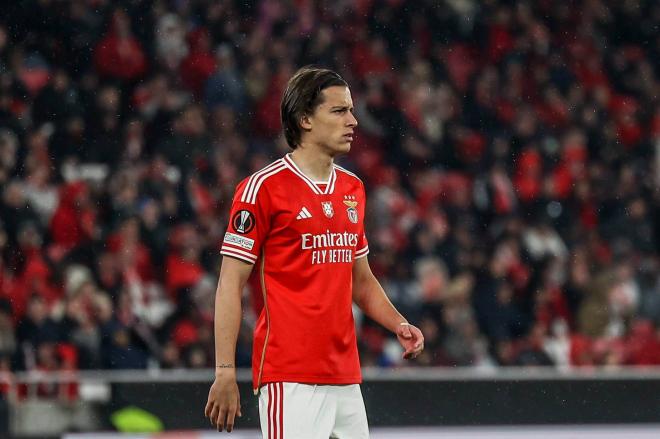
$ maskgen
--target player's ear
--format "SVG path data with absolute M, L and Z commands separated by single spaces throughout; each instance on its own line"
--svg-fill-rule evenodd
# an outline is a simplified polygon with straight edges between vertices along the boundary
M 300 119 L 300 125 L 303 130 L 307 131 L 311 130 L 312 126 L 312 124 L 309 115 L 305 114 L 303 114 Z

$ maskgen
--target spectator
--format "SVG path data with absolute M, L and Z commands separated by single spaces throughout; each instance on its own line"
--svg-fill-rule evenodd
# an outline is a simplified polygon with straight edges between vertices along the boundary
M 172 136 L 165 139 L 159 147 L 159 149 L 171 164 L 175 164 L 185 173 L 207 166 L 211 148 L 210 142 L 206 132 L 206 123 L 204 110 L 200 105 L 192 104 L 183 109 L 178 117 L 173 121 Z
M 202 27 L 190 32 L 187 39 L 189 44 L 190 54 L 181 62 L 181 77 L 183 84 L 197 96 L 201 95 L 206 82 L 216 68 L 216 60 L 211 51 L 210 33 L 207 29 Z
M 214 73 L 208 77 L 205 86 L 205 102 L 208 108 L 213 110 L 220 105 L 226 106 L 232 109 L 237 115 L 245 112 L 247 106 L 245 86 L 239 72 L 237 71 L 233 53 L 230 47 L 226 45 L 221 45 L 216 50 L 217 67 Z
M 92 238 L 95 233 L 94 229 L 95 213 L 91 203 L 89 190 L 85 182 L 79 181 L 62 187 L 62 191 L 59 204 L 50 222 L 50 233 L 52 237 L 54 245 L 60 247 L 65 251 L 81 245 Z
M 128 14 L 121 9 L 115 9 L 112 15 L 108 30 L 96 47 L 94 55 L 95 64 L 100 75 L 109 79 L 114 79 L 122 81 L 133 81 L 139 79 L 147 70 L 147 60 L 140 43 L 133 35 Z
M 179 65 L 189 52 L 185 39 L 185 29 L 181 20 L 176 14 L 168 13 L 160 17 L 156 26 L 156 57 L 165 68 L 169 71 L 176 71 Z
M 111 369 L 142 369 L 147 367 L 148 353 L 143 339 L 138 333 L 138 324 L 131 310 L 130 298 L 127 292 L 122 291 L 117 299 L 118 304 L 113 314 L 109 303 L 99 303 L 100 307 L 99 314 L 102 322 L 101 329 L 101 362 L 102 368 Z
M 11 309 L 11 304 L 5 299 L 0 299 L 0 357 L 3 358 L 13 356 L 17 349 L 17 343 L 15 335 L 14 326 Z
M 34 295 L 29 299 L 26 313 L 19 323 L 17 329 L 17 340 L 21 347 L 21 349 L 28 350 L 28 354 L 25 359 L 26 361 L 25 368 L 32 368 L 37 367 L 36 359 L 30 354 L 30 350 L 34 349 L 43 344 L 53 345 L 61 339 L 61 335 L 60 326 L 52 319 L 48 315 L 47 305 L 42 297 L 38 295 Z M 50 351 L 46 352 L 50 347 L 44 347 L 44 355 L 47 355 L 50 362 Z

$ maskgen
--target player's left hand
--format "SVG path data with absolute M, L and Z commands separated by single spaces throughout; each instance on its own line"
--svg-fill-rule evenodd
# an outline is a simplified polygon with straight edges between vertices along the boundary
M 424 337 L 420 329 L 410 324 L 401 324 L 396 331 L 397 338 L 404 349 L 403 358 L 406 359 L 414 359 L 421 353 L 424 348 Z

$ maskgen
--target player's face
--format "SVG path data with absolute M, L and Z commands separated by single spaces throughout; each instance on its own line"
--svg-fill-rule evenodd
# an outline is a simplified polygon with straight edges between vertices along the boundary
M 346 153 L 350 150 L 357 121 L 353 114 L 353 104 L 350 91 L 346 86 L 332 86 L 322 91 L 324 99 L 322 104 L 318 105 L 312 115 L 308 117 L 309 127 L 307 131 L 310 141 L 321 146 L 332 155 Z

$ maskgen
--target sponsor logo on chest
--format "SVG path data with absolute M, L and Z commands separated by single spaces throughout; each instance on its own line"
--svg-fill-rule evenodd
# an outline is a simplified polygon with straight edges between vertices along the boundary
M 326 229 L 326 232 L 318 234 L 307 233 L 301 234 L 301 249 L 304 251 L 311 251 L 311 265 L 333 263 L 351 263 L 353 260 L 353 253 L 358 241 L 358 234 L 346 232 L 340 233 L 333 233 Z

